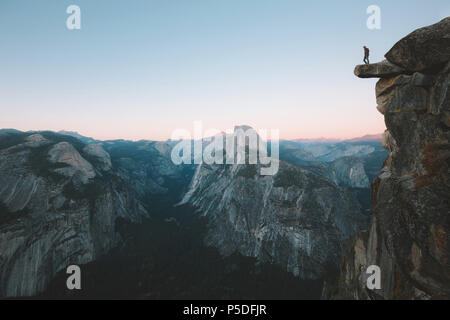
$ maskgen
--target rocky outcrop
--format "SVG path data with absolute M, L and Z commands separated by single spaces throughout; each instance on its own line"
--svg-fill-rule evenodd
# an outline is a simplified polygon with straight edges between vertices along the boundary
M 338 262 L 340 244 L 356 232 L 366 227 L 368 221 L 348 191 L 303 168 L 281 161 L 278 173 L 273 176 L 260 176 L 260 165 L 208 165 L 203 163 L 198 167 L 190 187 L 182 202 L 191 204 L 207 218 L 208 226 L 205 244 L 218 248 L 223 255 L 238 253 L 247 256 L 255 257 L 260 261 L 277 263 L 290 272 L 304 279 L 318 279 L 326 275 Z
M 51 133 L 30 134 L 26 133 L 4 133 L 0 138 L 0 297 L 29 296 L 44 290 L 56 273 L 71 264 L 83 264 L 99 258 L 121 242 L 120 236 L 116 231 L 116 220 L 120 217 L 130 221 L 140 221 L 149 214 L 137 198 L 134 191 L 121 179 L 112 173 L 101 173 L 109 157 L 97 147 L 87 147 L 76 139 Z M 94 160 L 101 157 L 100 166 Z M 86 159 L 93 157 L 92 163 Z
M 378 63 L 370 64 L 357 65 L 353 73 L 357 76 L 361 78 L 385 78 L 395 76 L 404 73 L 405 71 L 404 69 L 393 64 L 386 60 Z
M 433 25 L 416 30 L 395 44 L 391 50 L 385 56 L 390 62 L 403 68 L 411 72 L 432 72 L 438 68 L 440 68 L 450 60 L 450 16 Z
M 450 109 L 450 17 L 435 25 L 417 30 L 396 44 L 386 56 L 391 63 L 401 66 L 410 73 L 380 79 L 376 87 L 378 108 L 384 116 L 388 131 L 384 135 L 382 143 L 389 152 L 389 156 L 372 187 L 372 202 L 371 225 L 368 231 L 356 235 L 344 248 L 340 276 L 334 298 L 355 299 L 450 299 L 450 125 L 449 121 Z M 370 265 L 378 265 L 381 269 L 381 290 L 369 290 L 366 286 L 366 268 Z

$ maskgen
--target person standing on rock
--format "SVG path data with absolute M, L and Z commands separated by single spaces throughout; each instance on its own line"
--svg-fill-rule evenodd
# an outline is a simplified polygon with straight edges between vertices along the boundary
M 363 60 L 365 64 L 369 64 L 370 63 L 369 60 L 369 56 L 370 52 L 369 48 L 368 48 L 365 46 L 363 46 L 364 50 L 364 58 Z

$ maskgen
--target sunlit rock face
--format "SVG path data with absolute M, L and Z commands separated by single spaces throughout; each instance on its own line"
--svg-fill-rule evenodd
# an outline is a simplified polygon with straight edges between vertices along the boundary
M 344 248 L 337 294 L 330 295 L 335 298 L 362 299 L 413 299 L 450 298 L 450 237 L 450 76 L 450 17 L 437 24 L 417 30 L 397 43 L 386 56 L 389 61 L 408 71 L 402 74 L 380 79 L 376 87 L 378 108 L 384 115 L 388 131 L 384 135 L 382 143 L 390 153 L 382 170 L 372 186 L 372 202 L 371 225 L 368 232 L 357 234 Z M 381 269 L 381 290 L 367 290 L 365 269 L 370 265 L 378 265 Z

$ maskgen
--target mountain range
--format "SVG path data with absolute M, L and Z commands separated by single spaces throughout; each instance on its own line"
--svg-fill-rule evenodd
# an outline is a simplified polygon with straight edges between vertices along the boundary
M 369 182 L 363 160 L 382 147 L 373 142 L 349 143 L 321 143 L 321 147 L 295 142 L 282 143 L 280 154 L 282 159 L 279 173 L 273 177 L 256 176 L 256 168 L 252 165 L 220 166 L 194 165 L 175 166 L 169 158 L 174 142 L 140 141 L 136 142 L 123 140 L 100 141 L 85 137 L 73 132 L 24 132 L 9 130 L 0 130 L 0 197 L 2 208 L 0 231 L 1 241 L 1 293 L 4 297 L 33 295 L 45 291 L 57 273 L 69 264 L 84 264 L 101 259 L 115 249 L 125 245 L 124 234 L 118 231 L 119 224 L 169 219 L 174 205 L 182 203 L 190 207 L 208 222 L 202 242 L 207 247 L 215 247 L 223 258 L 234 254 L 257 259 L 255 263 L 276 264 L 293 275 L 306 280 L 321 280 L 326 274 L 328 269 L 337 268 L 339 247 L 345 239 L 368 225 L 368 215 L 352 188 L 358 188 L 369 194 Z M 343 155 L 338 162 L 329 155 L 337 150 Z M 300 167 L 296 162 L 308 164 Z M 335 160 L 329 163 L 324 160 Z

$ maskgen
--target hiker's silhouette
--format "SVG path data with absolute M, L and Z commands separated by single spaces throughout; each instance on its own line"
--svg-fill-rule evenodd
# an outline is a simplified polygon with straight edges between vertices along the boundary
M 363 46 L 364 50 L 364 58 L 363 60 L 365 64 L 369 64 L 370 63 L 369 58 L 370 51 L 369 48 L 368 48 L 365 46 Z

